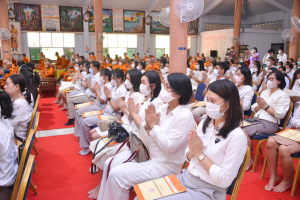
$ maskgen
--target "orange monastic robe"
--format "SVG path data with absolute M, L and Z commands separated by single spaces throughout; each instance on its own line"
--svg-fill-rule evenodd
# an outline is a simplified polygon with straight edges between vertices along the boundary
M 195 70 L 196 68 L 195 69 L 197 62 L 196 62 L 194 63 L 190 66 L 190 70 Z
M 58 56 L 56 62 L 56 67 L 58 67 L 62 65 L 62 60 L 60 56 Z
M 115 65 L 114 65 L 112 69 L 115 70 L 120 68 L 121 66 L 120 67 L 119 63 Z
M 16 60 L 15 61 L 14 57 L 12 57 L 12 64 L 17 65 Z
M 129 62 L 130 59 L 128 55 L 124 57 L 126 58 L 124 59 L 127 59 Z
M 90 59 L 94 59 L 92 60 L 96 61 L 96 56 L 92 56 L 90 57 L 88 58 Z
M 45 59 L 40 59 L 40 61 L 39 68 L 37 69 L 42 70 L 45 68 L 45 64 L 44 63 Z
M 204 66 L 208 66 L 210 63 L 210 61 L 209 61 L 205 63 L 204 62 Z
M 156 62 L 155 65 L 156 65 L 160 68 L 159 69 L 161 68 L 161 63 L 160 62 Z
M 25 63 L 30 62 L 30 59 L 28 57 L 24 57 L 22 61 Z
M 61 64 L 60 69 L 66 69 L 69 64 L 69 61 L 65 58 L 66 59 L 62 60 L 62 66 Z
M 18 66 L 17 66 L 13 64 L 12 65 L 12 69 L 13 69 L 15 74 L 18 74 L 19 73 L 19 69 Z
M 124 72 L 122 73 L 127 73 L 128 70 L 125 64 L 121 66 L 120 66 L 119 70 L 120 69 Z M 128 64 L 127 63 L 127 65 L 128 65 Z
M 54 67 L 51 66 L 51 67 L 46 70 L 46 66 L 42 71 L 41 74 L 43 78 L 53 78 L 54 76 Z
M 105 69 L 107 65 L 105 62 L 103 62 L 100 67 L 100 70 Z
M 16 28 L 14 28 L 10 30 L 11 34 L 11 48 L 18 48 L 18 42 L 17 38 L 18 34 L 18 29 Z
M 152 65 L 150 64 L 146 66 L 145 71 L 151 71 L 149 70 L 159 71 L 160 70 L 158 66 L 156 64 Z
M 109 68 L 113 68 L 113 64 L 111 63 L 110 63 L 106 65 L 106 68 L 111 67 Z
M 10 72 L 10 73 L 4 75 L 2 79 L 0 79 L 1 87 L 3 90 L 4 88 L 4 87 L 6 84 L 6 80 L 7 80 L 9 76 L 13 75 L 15 73 L 13 69 L 11 67 Z
M 145 59 L 144 60 L 148 59 L 150 57 L 147 56 L 143 58 Z

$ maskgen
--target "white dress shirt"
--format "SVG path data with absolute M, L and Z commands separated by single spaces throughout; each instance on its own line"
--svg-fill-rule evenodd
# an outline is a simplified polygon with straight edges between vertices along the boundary
M 204 72 L 205 74 L 205 71 L 192 71 L 194 72 L 194 76 L 200 80 L 198 81 L 202 81 L 204 80 L 203 75 Z M 196 82 L 193 78 L 189 79 L 191 80 L 192 88 L 193 90 L 197 90 L 198 84 L 200 83 Z
M 266 64 L 266 62 L 269 57 L 274 57 L 272 56 L 268 53 L 263 57 L 263 58 L 262 62 L 263 60 L 263 64 Z
M 85 92 L 87 88 L 84 88 L 81 83 L 81 80 L 78 80 L 74 85 L 74 86 L 78 91 L 79 89 L 82 93 L 86 93 Z M 83 73 L 83 72 L 80 73 L 84 76 L 83 77 L 82 81 L 85 83 L 85 79 L 87 78 L 90 82 L 93 75 L 91 74 L 86 74 L 86 72 Z
M 111 97 L 110 97 L 116 104 L 117 99 L 123 97 L 125 98 L 127 93 L 127 89 L 125 88 L 124 84 L 120 85 L 119 87 L 115 86 L 113 89 L 111 93 Z M 107 102 L 107 105 L 105 109 L 104 108 L 104 112 L 111 113 L 115 112 L 114 111 L 114 110 L 111 105 L 110 102 Z M 120 114 L 121 114 L 122 111 L 121 110 L 117 113 Z
M 94 86 L 96 82 L 100 85 L 100 72 L 98 72 L 98 73 L 92 76 L 91 81 L 91 87 L 95 87 Z M 95 91 L 94 93 L 90 88 L 87 88 L 86 90 L 86 94 L 90 95 L 91 96 L 96 97 Z
M 17 158 L 17 154 L 15 146 L 14 130 L 9 119 L 0 118 L 0 128 L 1 126 L 0 133 L 0 186 L 10 186 L 14 185 L 15 180 L 18 169 Z
M 291 120 L 290 124 L 287 126 L 290 128 L 300 128 L 300 107 L 299 107 L 295 110 L 293 118 Z
M 249 110 L 254 95 L 254 91 L 252 87 L 249 85 L 246 85 L 242 86 L 238 89 L 240 98 L 243 103 L 243 111 L 245 111 Z
M 290 72 L 286 73 L 289 78 L 292 79 L 293 79 L 294 74 L 291 70 Z
M 203 152 L 207 157 L 211 161 L 214 163 L 210 168 L 208 173 L 202 165 L 198 158 L 193 157 L 190 161 L 188 171 L 196 177 L 198 177 L 202 180 L 212 185 L 217 186 L 222 188 L 226 188 L 230 186 L 232 182 L 237 175 L 240 167 L 243 161 L 247 148 L 247 139 L 240 127 L 236 128 L 229 133 L 226 138 L 216 135 L 220 132 L 218 130 L 223 126 L 225 122 L 223 122 L 219 125 L 217 129 L 214 129 L 213 120 L 207 125 L 205 135 L 202 130 L 204 122 L 205 121 L 201 121 L 196 131 L 199 136 L 203 142 Z M 191 150 L 187 147 L 186 153 Z M 189 160 L 186 158 L 187 162 Z
M 259 117 L 257 118 L 262 119 L 275 123 L 280 123 L 280 120 L 284 118 L 286 114 L 289 109 L 290 103 L 290 99 L 288 95 L 280 89 L 277 89 L 270 97 L 270 89 L 268 89 L 262 92 L 260 97 L 264 99 L 266 101 L 267 105 L 274 109 L 275 113 L 275 117 L 272 116 L 267 112 L 263 109 L 261 109 L 256 113 L 255 113 L 255 117 Z M 252 105 L 251 109 L 255 112 L 255 109 L 258 105 L 257 103 L 256 103 Z
M 105 86 L 111 91 L 113 91 L 113 87 L 114 88 L 111 83 L 112 82 L 109 82 L 107 83 L 103 86 L 102 86 L 100 90 L 101 98 L 102 100 L 106 101 L 107 100 L 106 96 L 104 92 L 104 86 Z M 98 100 L 98 97 L 97 98 Z
M 261 81 L 263 78 L 263 73 L 261 72 L 257 77 L 257 74 L 253 74 L 252 76 L 252 80 L 256 82 L 259 81 Z M 258 86 L 255 84 L 253 84 L 253 90 L 256 91 L 257 91 Z
M 287 59 L 287 54 L 283 53 L 284 54 L 277 54 L 278 63 L 279 62 L 283 62 L 283 65 L 285 61 L 286 63 Z
M 29 122 L 30 122 L 33 110 L 33 109 L 28 103 L 25 99 L 17 99 L 12 102 L 13 106 L 13 110 L 12 114 L 14 118 L 13 119 L 9 119 L 14 129 L 14 131 L 16 135 L 24 140 L 26 139 L 28 128 Z
M 146 138 L 146 146 L 148 147 L 151 159 L 153 165 L 159 168 L 162 173 L 169 173 L 180 174 L 182 166 L 185 160 L 185 150 L 187 146 L 187 143 L 190 130 L 195 129 L 195 122 L 192 113 L 188 107 L 184 105 L 179 105 L 169 113 L 166 115 L 169 104 L 165 104 L 156 109 L 157 113 L 161 113 L 160 121 L 157 126 L 156 124 L 153 128 L 149 133 L 150 134 L 140 132 L 142 138 Z
M 290 79 L 287 77 L 285 76 L 284 75 L 286 84 L 285 88 L 289 89 Z

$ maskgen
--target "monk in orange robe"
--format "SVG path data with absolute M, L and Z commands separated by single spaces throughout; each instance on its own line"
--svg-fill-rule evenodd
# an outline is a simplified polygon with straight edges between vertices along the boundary
M 69 65 L 70 64 L 68 60 L 66 59 L 64 55 L 61 56 L 62 61 L 62 65 L 59 67 L 56 68 L 60 69 L 66 69 Z
M 149 57 L 145 55 L 147 54 L 144 54 L 144 58 L 143 58 L 146 62 L 146 59 L 150 58 Z
M 17 65 L 16 61 L 14 57 L 12 57 L 12 61 L 11 59 L 12 64 Z
M 124 59 L 130 60 L 130 59 L 127 53 L 125 51 L 124 53 Z
M 60 57 L 58 52 L 56 52 L 55 55 L 57 58 L 56 63 L 56 67 L 60 67 L 62 65 L 62 61 L 61 57 Z
M 0 78 L 1 88 L 4 89 L 5 84 L 6 86 L 6 81 L 8 77 L 16 73 L 15 72 L 14 70 L 13 70 L 11 61 L 7 61 L 9 62 L 6 62 L 6 69 L 9 69 L 10 71 L 10 73 L 5 74 L 1 80 Z
M 12 68 L 15 74 L 18 74 L 19 72 L 19 67 L 13 64 L 12 63 Z
M 46 65 L 44 69 L 42 70 L 41 75 L 42 78 L 54 78 L 54 67 L 49 64 L 50 65 Z
M 119 64 L 119 60 L 115 60 L 113 63 L 113 67 L 112 70 L 115 70 L 120 68 L 122 66 Z
M 73 79 L 70 75 L 71 73 L 76 72 L 75 68 L 74 67 L 76 63 L 75 61 L 71 61 L 70 65 L 68 65 L 66 70 L 60 73 L 60 76 L 58 80 L 59 82 L 62 78 L 65 81 L 72 81 Z
M 30 59 L 27 57 L 26 56 L 25 52 L 23 55 L 23 60 L 21 60 L 25 63 L 30 62 Z
M 195 69 L 197 62 L 196 62 L 194 57 L 192 57 L 190 63 L 190 70 L 195 70 Z
M 138 52 L 136 57 L 139 61 L 140 57 L 139 54 Z
M 107 63 L 102 61 L 101 59 L 100 63 L 101 63 L 100 67 L 100 71 L 103 69 L 105 69 L 107 65 Z
M 18 29 L 14 27 L 14 24 L 11 24 L 11 30 L 10 28 L 11 38 L 11 45 L 12 51 L 18 51 L 18 42 L 17 38 L 18 34 Z
M 150 59 L 149 64 L 146 66 L 145 71 L 150 71 L 151 70 L 158 71 L 161 69 L 154 63 L 154 59 Z
M 94 59 L 92 60 L 96 61 L 96 57 L 92 51 L 90 54 L 89 60 L 90 59 Z

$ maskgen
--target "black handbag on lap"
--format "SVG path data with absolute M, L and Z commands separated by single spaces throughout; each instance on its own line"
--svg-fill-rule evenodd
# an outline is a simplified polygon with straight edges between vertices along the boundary
M 97 143 L 95 147 L 93 158 L 93 160 L 96 156 L 98 154 L 106 147 L 112 142 L 115 141 L 118 143 L 123 143 L 129 136 L 128 132 L 126 130 L 121 124 L 116 121 L 114 121 L 110 124 L 107 137 L 102 137 Z M 105 138 L 111 138 L 101 149 L 96 152 L 99 142 Z M 92 162 L 91 169 L 91 173 L 94 174 L 96 173 L 96 165 L 93 163 Z

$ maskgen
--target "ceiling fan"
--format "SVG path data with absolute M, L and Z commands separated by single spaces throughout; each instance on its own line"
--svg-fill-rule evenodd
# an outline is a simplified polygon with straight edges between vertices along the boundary
M 89 1 L 89 3 L 88 7 L 84 6 L 82 7 L 89 11 L 93 10 L 94 8 L 93 9 L 90 5 L 90 0 Z
M 160 6 L 160 0 L 159 1 L 159 6 L 154 8 L 155 9 L 159 11 L 163 11 L 161 10 L 165 9 Z

